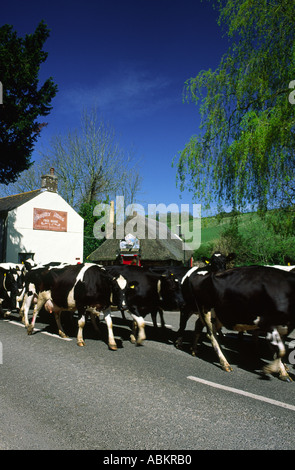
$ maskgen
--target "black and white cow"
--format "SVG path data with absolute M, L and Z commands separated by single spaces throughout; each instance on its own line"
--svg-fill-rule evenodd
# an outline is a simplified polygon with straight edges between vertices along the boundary
M 273 268 L 260 266 L 249 266 L 233 268 L 216 274 L 207 274 L 201 277 L 196 274 L 190 276 L 187 294 L 195 304 L 201 318 L 206 326 L 208 335 L 217 354 L 222 368 L 227 371 L 232 370 L 221 349 L 213 327 L 213 318 L 229 330 L 240 331 L 247 331 L 258 330 L 264 334 L 275 352 L 275 360 L 263 368 L 264 374 L 278 373 L 281 380 L 292 381 L 281 360 L 285 354 L 285 348 L 282 336 L 290 333 L 295 328 L 295 278 L 294 274 Z
M 40 289 L 42 281 L 42 275 L 51 269 L 62 269 L 69 264 L 64 263 L 52 262 L 44 264 L 37 264 L 34 266 L 30 263 L 26 265 L 27 261 L 23 264 L 25 264 L 27 271 L 24 277 L 24 294 L 21 308 L 19 313 L 22 321 L 28 329 L 29 325 L 29 311 L 31 307 L 32 303 L 36 303 Z
M 198 311 L 194 302 L 188 291 L 189 289 L 189 280 L 191 275 L 200 276 L 200 278 L 209 273 L 217 273 L 226 270 L 228 266 L 235 258 L 235 254 L 232 253 L 225 255 L 220 252 L 215 252 L 210 258 L 206 257 L 202 257 L 202 260 L 205 265 L 204 267 L 182 268 L 181 267 L 177 268 L 173 271 L 178 277 L 180 281 L 182 290 L 184 293 L 184 302 L 182 307 L 180 310 L 180 321 L 179 328 L 176 334 L 175 346 L 180 349 L 182 347 L 184 332 L 189 318 L 194 314 L 198 315 Z M 203 329 L 203 324 L 199 318 L 196 319 L 195 330 L 198 331 Z M 194 342 L 191 348 L 193 356 L 195 354 L 196 344 Z
M 43 306 L 49 313 L 54 313 L 56 320 L 60 336 L 66 337 L 60 321 L 60 315 L 62 311 L 78 312 L 78 328 L 77 343 L 80 347 L 85 345 L 83 338 L 83 330 L 88 312 L 92 314 L 98 314 L 102 312 L 108 328 L 108 344 L 110 349 L 115 350 L 117 349 L 112 327 L 111 308 L 112 303 L 123 309 L 124 307 L 125 281 L 110 275 L 100 266 L 90 263 L 75 265 L 69 265 L 60 269 L 52 268 L 41 274 L 42 279 L 38 295 L 37 302 L 34 308 L 33 317 L 28 328 L 28 334 L 32 334 L 38 313 Z
M 21 300 L 23 292 L 23 266 L 12 263 L 0 263 L 0 311 L 2 315 L 9 315 L 11 311 L 19 308 L 19 303 Z M 5 314 L 3 309 L 6 309 Z
M 162 268 L 161 273 L 152 272 L 149 268 L 125 265 L 126 266 L 110 266 L 106 267 L 109 272 L 113 274 L 120 274 L 127 281 L 126 290 L 126 307 L 133 319 L 133 327 L 131 337 L 131 341 L 139 345 L 146 339 L 145 328 L 145 320 L 146 315 L 151 314 L 154 327 L 157 328 L 156 316 L 159 311 L 161 319 L 161 327 L 165 326 L 163 314 L 163 310 L 172 310 L 182 304 L 182 296 L 179 281 L 168 268 Z

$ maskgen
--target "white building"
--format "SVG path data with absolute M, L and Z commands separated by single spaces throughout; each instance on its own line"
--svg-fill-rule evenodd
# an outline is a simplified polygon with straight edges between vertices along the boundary
M 0 199 L 0 262 L 19 262 L 32 257 L 36 263 L 42 263 L 57 261 L 75 264 L 83 261 L 83 240 L 84 220 L 57 192 L 57 178 L 54 173 L 52 168 L 49 175 L 42 176 L 42 188 L 28 192 Z

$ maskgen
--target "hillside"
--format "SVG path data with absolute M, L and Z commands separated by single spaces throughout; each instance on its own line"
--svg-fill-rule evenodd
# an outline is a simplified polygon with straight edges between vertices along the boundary
M 203 255 L 209 256 L 213 251 L 218 250 L 225 252 L 229 252 L 233 251 L 237 253 L 237 257 L 240 263 L 280 264 L 284 264 L 287 257 L 295 260 L 295 236 L 282 237 L 280 234 L 274 232 L 270 226 L 255 213 L 246 213 L 239 216 L 238 229 L 238 234 L 232 227 L 232 217 L 229 215 L 220 220 L 216 217 L 202 218 L 201 225 L 201 247 L 194 253 L 196 259 Z M 223 232 L 227 232 L 225 236 Z
M 201 219 L 193 219 L 190 215 L 189 230 L 187 228 L 188 223 L 181 223 L 181 235 L 188 240 L 184 235 L 185 233 L 192 234 L 194 226 L 195 233 L 193 239 L 194 260 L 198 260 L 203 256 L 211 256 L 213 252 L 219 250 L 226 254 L 232 252 L 236 253 L 236 264 L 286 264 L 286 259 L 289 258 L 293 260 L 291 264 L 295 264 L 295 237 L 294 230 L 291 230 L 289 235 L 282 235 L 282 218 L 276 218 L 278 231 L 274 230 L 269 222 L 271 217 L 276 213 L 269 212 L 266 219 L 262 219 L 257 213 L 253 212 L 240 214 L 238 218 L 238 225 L 235 224 L 235 219 L 229 214 L 225 214 L 223 218 L 217 216 L 207 217 L 203 217 Z M 194 246 L 198 246 L 199 236 L 198 227 L 201 221 L 201 235 L 200 246 L 197 250 Z M 168 225 L 171 229 L 170 219 L 168 218 Z
M 206 218 L 202 218 L 201 238 L 201 242 L 202 246 L 214 243 L 213 244 L 217 243 L 219 239 L 221 234 L 225 229 L 229 228 L 232 220 L 232 216 L 226 216 L 220 220 L 215 216 Z M 239 222 L 239 232 L 243 235 L 250 233 L 257 226 L 261 227 L 261 230 L 265 230 L 269 231 L 262 222 L 256 213 L 246 213 L 240 215 Z

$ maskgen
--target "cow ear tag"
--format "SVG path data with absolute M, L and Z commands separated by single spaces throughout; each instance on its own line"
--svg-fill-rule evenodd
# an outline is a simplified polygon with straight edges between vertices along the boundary
M 209 261 L 207 260 L 205 260 L 205 264 L 209 264 Z
M 133 285 L 128 286 L 133 289 L 136 287 Z

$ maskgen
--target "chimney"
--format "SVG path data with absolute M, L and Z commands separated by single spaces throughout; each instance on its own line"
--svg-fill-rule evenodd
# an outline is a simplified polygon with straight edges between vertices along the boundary
M 41 176 L 41 189 L 43 189 L 52 192 L 57 192 L 57 180 L 58 180 L 57 176 L 55 176 L 54 172 L 54 168 L 50 168 L 50 173 L 46 175 Z

